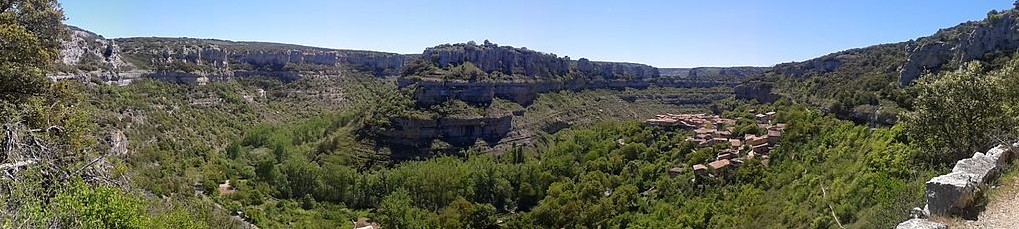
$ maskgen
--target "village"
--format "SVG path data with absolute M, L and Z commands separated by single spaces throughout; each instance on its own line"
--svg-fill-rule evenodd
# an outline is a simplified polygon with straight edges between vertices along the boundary
M 785 123 L 777 123 L 773 121 L 776 112 L 767 112 L 754 115 L 754 119 L 761 134 L 746 134 L 742 136 L 733 136 L 738 121 L 733 119 L 723 118 L 717 115 L 695 114 L 670 114 L 658 115 L 654 118 L 645 120 L 644 124 L 668 128 L 677 128 L 692 131 L 694 135 L 685 139 L 686 141 L 696 143 L 698 147 L 715 147 L 723 144 L 725 148 L 718 151 L 714 161 L 704 164 L 696 164 L 689 167 L 699 176 L 724 176 L 735 167 L 741 165 L 745 160 L 758 159 L 764 162 L 768 161 L 771 150 L 777 145 L 786 127 Z M 684 167 L 676 167 L 669 170 L 669 176 L 676 176 L 688 169 Z

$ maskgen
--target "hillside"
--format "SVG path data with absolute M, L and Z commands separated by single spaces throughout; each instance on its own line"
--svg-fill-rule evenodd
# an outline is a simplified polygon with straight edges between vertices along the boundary
M 870 123 L 888 125 L 896 122 L 899 113 L 911 108 L 914 95 L 909 93 L 908 87 L 926 74 L 955 69 L 971 61 L 986 62 L 987 70 L 999 68 L 1006 63 L 1019 48 L 1019 20 L 1019 11 L 1012 9 L 1003 11 L 992 10 L 984 20 L 962 23 L 956 26 L 942 29 L 933 35 L 903 42 L 877 45 L 843 51 L 804 61 L 776 65 L 765 74 L 771 82 L 779 84 L 780 93 L 796 100 L 814 105 L 845 119 L 861 123 Z
M 0 66 L 16 66 L 30 74 L 4 83 L 36 90 L 21 94 L 1 90 L 5 133 L 0 168 L 6 174 L 0 181 L 0 218 L 8 227 L 159 228 L 339 228 L 377 225 L 386 228 L 890 228 L 914 215 L 951 218 L 970 210 L 952 204 L 932 205 L 931 189 L 938 177 L 963 177 L 964 201 L 947 202 L 973 204 L 991 187 L 994 175 L 970 175 L 976 171 L 992 174 L 1014 169 L 1005 153 L 987 148 L 1019 137 L 1019 56 L 1019 9 L 989 13 L 986 20 L 965 23 L 916 40 L 846 50 L 808 60 L 767 67 L 660 68 L 638 63 L 604 62 L 485 42 L 441 44 L 413 54 L 323 48 L 286 44 L 209 39 L 148 37 L 109 39 L 79 28 L 59 26 L 63 16 L 52 14 L 48 24 L 25 25 L 37 30 L 67 30 L 64 40 L 0 26 L 16 49 L 1 45 Z M 989 220 L 1008 218 L 1009 211 L 1000 204 L 990 204 Z

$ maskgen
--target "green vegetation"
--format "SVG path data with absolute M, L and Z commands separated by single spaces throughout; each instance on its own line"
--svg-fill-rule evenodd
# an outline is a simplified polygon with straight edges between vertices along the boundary
M 1019 79 L 1019 60 L 1012 60 L 1000 69 L 988 72 L 983 71 L 983 65 L 979 62 L 972 62 L 962 69 L 924 77 L 919 81 L 914 89 L 918 95 L 914 102 L 914 111 L 907 113 L 904 119 L 904 124 L 908 129 L 912 141 L 917 143 L 927 152 L 925 160 L 932 162 L 949 162 L 968 157 L 974 152 L 985 150 L 994 144 L 1007 142 L 1016 136 L 1015 123 L 1019 123 L 1019 118 L 1016 100 L 1019 96 L 1014 90 Z
M 832 210 L 842 223 L 859 227 L 888 227 L 904 216 L 909 207 L 922 201 L 922 177 L 933 174 L 923 167 L 911 164 L 919 152 L 903 142 L 901 128 L 873 130 L 807 110 L 799 105 L 781 109 L 779 120 L 790 124 L 787 137 L 775 151 L 768 167 L 757 161 L 748 161 L 729 178 L 694 177 L 690 171 L 673 178 L 665 174 L 669 168 L 690 166 L 686 162 L 697 156 L 692 145 L 684 142 L 686 131 L 668 131 L 635 123 L 607 122 L 542 138 L 536 148 L 518 148 L 498 156 L 469 154 L 467 158 L 441 157 L 418 162 L 408 162 L 380 170 L 365 170 L 336 153 L 321 153 L 322 144 L 330 145 L 333 140 L 306 142 L 317 137 L 300 133 L 337 133 L 329 128 L 342 128 L 353 121 L 342 115 L 328 121 L 315 119 L 299 125 L 284 125 L 268 130 L 258 126 L 227 152 L 236 156 L 225 162 L 227 168 L 224 179 L 239 180 L 236 195 L 220 199 L 226 206 L 246 212 L 259 224 L 268 225 L 296 220 L 332 220 L 333 225 L 366 214 L 386 225 L 406 227 L 485 227 L 502 220 L 507 228 L 534 225 L 545 227 L 657 227 L 666 225 L 696 227 L 835 227 Z M 335 213 L 347 218 L 304 218 L 300 215 L 325 217 Z M 751 108 L 765 108 L 741 105 L 735 109 L 743 112 Z M 618 145 L 619 138 L 627 145 Z
M 886 125 L 895 124 L 897 114 L 911 107 L 913 95 L 906 92 L 898 82 L 898 69 L 906 60 L 906 43 L 895 43 L 842 51 L 804 62 L 796 63 L 779 64 L 766 76 L 769 80 L 777 83 L 777 92 L 799 102 L 822 108 L 840 118 L 854 121 L 858 123 L 872 123 Z
M 923 202 L 923 182 L 957 158 L 1014 136 L 1017 113 L 1018 61 L 997 54 L 988 56 L 988 62 L 925 77 L 913 89 L 897 85 L 894 75 L 907 56 L 901 43 L 835 53 L 810 62 L 779 65 L 769 77 L 787 98 L 773 104 L 754 104 L 731 99 L 732 88 L 663 88 L 569 91 L 542 94 L 529 106 L 498 99 L 482 107 L 454 99 L 431 107 L 416 107 L 408 89 L 399 89 L 393 80 L 365 75 L 393 70 L 353 62 L 351 70 L 311 64 L 258 64 L 230 62 L 231 70 L 320 72 L 330 77 L 311 77 L 285 83 L 278 79 L 253 77 L 199 86 L 141 80 L 123 87 L 65 82 L 51 83 L 42 73 L 70 66 L 53 66 L 62 14 L 53 0 L 19 0 L 0 11 L 0 36 L 6 43 L 0 49 L 0 113 L 4 121 L 2 164 L 24 167 L 9 179 L 0 179 L 0 219 L 5 227 L 161 228 L 241 228 L 239 218 L 264 228 L 349 227 L 352 219 L 369 216 L 388 228 L 777 228 L 888 228 L 906 217 L 908 209 Z M 470 43 L 433 47 L 402 71 L 404 77 L 470 81 L 527 80 L 592 83 L 622 80 L 648 80 L 659 73 L 644 65 L 576 60 L 520 48 Z M 788 124 L 783 138 L 767 160 L 748 159 L 726 175 L 706 176 L 690 172 L 691 165 L 713 161 L 720 148 L 702 148 L 684 140 L 690 131 L 649 126 L 633 121 L 663 113 L 715 113 L 737 120 L 734 135 L 763 133 L 751 116 L 763 110 L 779 111 L 775 121 Z M 404 153 L 382 144 L 381 131 L 399 128 L 391 123 L 398 119 L 480 118 L 513 114 L 511 142 L 461 149 L 435 138 L 430 151 L 456 153 L 418 155 L 415 161 L 396 161 Z M 208 48 L 215 46 L 236 51 L 270 52 L 282 49 L 329 50 L 277 44 L 190 39 L 141 38 L 121 40 L 129 61 L 147 69 L 193 72 L 222 71 L 212 66 L 181 62 L 150 64 L 151 51 L 167 47 Z M 484 51 L 512 57 L 510 62 L 465 58 L 445 58 Z M 116 133 L 126 134 L 128 152 L 115 152 Z M 80 70 L 100 70 L 97 60 L 84 60 Z M 840 119 L 886 125 L 864 126 Z M 377 55 L 371 52 L 343 51 L 355 55 Z M 894 124 L 899 113 L 905 114 L 902 123 Z M 672 168 L 683 170 L 671 177 Z

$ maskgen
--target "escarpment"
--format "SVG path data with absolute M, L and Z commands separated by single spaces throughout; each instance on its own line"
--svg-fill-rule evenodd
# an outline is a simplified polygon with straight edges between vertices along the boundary
M 670 69 L 671 76 L 662 75 L 658 68 L 642 64 L 592 61 L 585 58 L 576 60 L 551 54 L 507 46 L 500 46 L 486 41 L 480 45 L 472 42 L 464 44 L 449 44 L 428 48 L 416 62 L 408 64 L 399 81 L 400 88 L 414 88 L 414 98 L 419 106 L 430 106 L 452 100 L 459 100 L 474 104 L 487 104 L 497 97 L 527 106 L 541 93 L 569 90 L 576 91 L 594 89 L 620 89 L 631 88 L 642 89 L 654 86 L 667 87 L 701 88 L 722 86 L 733 87 L 744 78 L 759 76 L 765 68 L 709 68 L 681 69 L 684 73 L 675 75 L 676 69 Z
M 476 117 L 472 118 L 454 117 L 427 118 L 399 117 L 391 118 L 392 123 L 391 127 L 379 132 L 380 140 L 384 143 L 406 152 L 429 153 L 434 147 L 438 150 L 450 150 L 434 144 L 436 139 L 450 145 L 453 150 L 472 146 L 480 140 L 493 145 L 507 135 L 512 130 L 512 114 L 502 114 L 489 117 Z
M 978 60 L 991 61 L 1000 56 L 1010 55 L 1019 50 L 1019 13 L 1014 9 L 998 13 L 994 11 L 990 12 L 985 20 L 980 21 L 963 23 L 957 26 L 947 29 L 943 29 L 932 36 L 921 38 L 912 43 L 906 48 L 911 53 L 901 69 L 899 80 L 902 85 L 910 84 L 926 72 L 935 72 L 939 70 L 956 66 L 969 61 Z
M 331 49 L 285 44 L 258 42 L 239 42 L 209 39 L 177 38 L 130 38 L 106 39 L 96 34 L 76 27 L 68 26 L 71 33 L 63 42 L 58 71 L 50 75 L 56 79 L 81 78 L 87 80 L 95 80 L 110 84 L 126 84 L 135 79 L 146 77 L 180 83 L 200 83 L 242 77 L 261 76 L 276 77 L 288 82 L 300 78 L 305 71 L 338 75 L 344 70 L 356 70 L 380 76 L 396 75 L 407 59 L 406 55 L 372 51 Z

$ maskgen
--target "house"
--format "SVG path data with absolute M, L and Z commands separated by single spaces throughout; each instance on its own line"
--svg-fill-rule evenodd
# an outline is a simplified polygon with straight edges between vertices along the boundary
M 776 124 L 769 127 L 768 130 L 780 131 L 784 131 L 787 125 L 783 123 L 778 123 L 780 124 Z
M 755 115 L 755 120 L 761 123 L 769 123 L 773 118 L 776 113 L 776 112 L 771 111 L 773 112 L 768 112 L 761 114 L 759 114 Z
M 768 123 L 766 122 L 770 121 L 766 115 L 762 114 L 756 114 L 754 117 L 757 122 L 762 123 Z
M 727 138 L 731 136 L 731 132 L 727 131 L 718 131 L 714 132 L 714 134 L 715 137 Z
M 710 135 L 714 134 L 715 130 L 711 129 L 704 128 L 700 128 L 695 130 L 694 129 L 695 134 L 699 135 L 703 134 L 708 135 Z
M 765 142 L 765 143 L 758 145 L 753 145 L 750 150 L 756 154 L 762 155 L 766 155 L 770 153 L 771 148 L 769 147 L 768 143 Z
M 734 159 L 737 157 L 736 154 L 730 153 L 721 153 L 715 158 L 718 160 L 729 160 Z
M 710 163 L 707 166 L 719 172 L 727 170 L 732 164 L 730 160 L 726 159 L 720 159 L 722 160 L 717 160 Z
M 780 139 L 782 135 L 783 134 L 779 131 L 769 130 L 767 135 L 767 139 L 770 144 L 777 144 Z
M 748 145 L 754 146 L 767 143 L 769 139 L 765 136 L 748 135 L 745 139 L 745 144 Z
M 353 223 L 353 228 L 356 229 L 377 229 L 381 228 L 378 224 L 371 220 L 366 218 L 359 218 L 358 220 Z
M 712 146 L 722 144 L 728 144 L 729 142 L 727 138 L 720 138 L 716 137 L 709 140 L 707 144 Z
M 697 144 L 698 145 L 704 145 L 706 144 L 706 140 L 699 138 L 689 138 L 689 136 L 686 140 Z
M 671 177 L 675 177 L 685 171 L 685 169 L 680 167 L 674 167 L 668 170 L 668 175 Z
M 232 185 L 230 184 L 230 180 L 225 180 L 225 182 L 221 184 L 218 185 L 218 191 L 220 196 L 228 196 L 234 194 L 236 191 Z
M 742 147 L 742 141 L 741 141 L 738 139 L 729 139 L 729 142 L 732 149 L 738 149 Z
M 697 164 L 692 166 L 693 170 L 696 175 L 704 175 L 707 173 L 708 169 L 705 165 L 699 164 Z
M 675 126 L 678 124 L 678 120 L 666 117 L 660 117 L 658 118 L 645 120 L 645 123 L 650 125 L 661 126 L 666 126 L 664 127 L 671 126 Z

